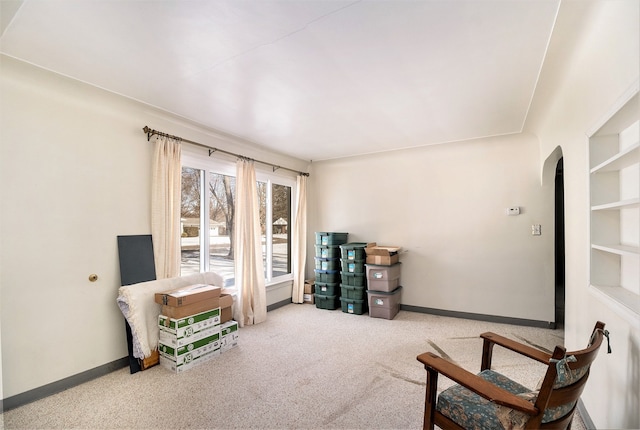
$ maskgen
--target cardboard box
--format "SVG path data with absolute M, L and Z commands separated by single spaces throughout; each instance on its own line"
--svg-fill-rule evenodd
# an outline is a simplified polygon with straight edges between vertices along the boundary
M 221 291 L 221 287 L 204 284 L 197 284 L 155 294 L 155 302 L 162 305 L 178 307 L 176 306 L 183 306 L 207 299 L 220 297 Z
M 227 321 L 232 318 L 223 319 L 223 317 L 230 314 L 233 303 L 233 296 L 226 294 L 221 294 L 219 297 L 207 299 L 183 306 L 171 306 L 163 305 L 161 314 L 171 318 L 183 318 L 217 308 L 221 308 L 221 323 Z
M 206 312 L 179 319 L 172 318 L 162 315 L 158 316 L 158 324 L 161 330 L 167 331 L 179 337 L 184 337 L 187 330 L 196 331 L 201 331 L 201 330 L 211 326 L 215 326 L 220 324 L 220 307 Z
M 402 248 L 397 246 L 369 246 L 365 248 L 366 258 L 366 264 L 385 265 L 392 265 L 399 262 L 399 253 Z
M 220 324 L 227 322 L 233 319 L 232 311 L 233 301 L 233 296 L 228 294 L 222 294 L 220 297 L 220 306 L 221 310 L 220 317 Z
M 139 360 L 141 369 L 144 370 L 156 365 L 159 363 L 159 354 L 157 350 L 152 350 L 150 356 Z
M 163 305 L 161 312 L 164 315 L 170 318 L 174 318 L 178 319 L 201 313 L 213 309 L 220 307 L 220 297 L 215 297 L 182 306 L 173 306 Z
M 208 337 L 206 337 L 179 347 L 174 347 L 160 343 L 158 348 L 160 356 L 175 361 L 176 365 L 180 365 L 191 362 L 192 360 L 212 351 L 218 350 L 221 348 L 220 337 L 220 331 Z
M 239 333 L 239 324 L 235 321 L 230 321 L 221 325 L 221 352 L 224 352 L 238 345 Z
M 159 361 L 160 365 L 165 368 L 175 373 L 179 373 L 183 372 L 210 360 L 220 355 L 221 351 L 219 347 L 217 350 L 213 350 L 198 357 L 194 358 L 188 363 L 178 364 L 174 361 L 161 355 L 160 354 Z
M 221 308 L 220 318 L 220 322 L 221 324 L 232 320 L 233 318 L 232 311 L 232 307 L 224 307 L 226 308 Z
M 313 294 L 314 292 L 315 280 L 305 280 L 304 289 L 304 294 Z
M 159 333 L 159 343 L 176 348 L 184 346 L 201 339 L 212 336 L 216 334 L 220 334 L 220 325 L 206 327 L 200 330 L 193 330 L 193 326 L 187 326 L 183 334 L 180 336 L 160 328 Z
M 305 303 L 314 304 L 315 302 L 315 295 L 314 297 L 315 289 L 315 281 L 316 280 L 313 279 L 309 280 L 305 280 L 304 286 L 303 299 L 303 303 Z

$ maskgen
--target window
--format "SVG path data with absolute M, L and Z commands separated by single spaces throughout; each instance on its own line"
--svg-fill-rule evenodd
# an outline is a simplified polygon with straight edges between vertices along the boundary
M 258 181 L 258 190 L 260 205 L 260 221 L 262 233 L 263 249 L 263 259 L 266 279 L 275 278 L 291 274 L 291 238 L 290 234 L 291 216 L 291 186 L 274 183 L 272 181 L 264 182 Z
M 181 210 L 182 233 L 181 242 L 181 275 L 196 273 L 203 271 L 215 271 L 223 276 L 226 286 L 234 285 L 234 245 L 233 236 L 235 217 L 235 163 L 212 160 L 205 156 L 193 156 L 191 152 L 183 151 Z M 257 190 L 260 207 L 259 213 L 262 241 L 262 250 L 266 285 L 292 279 L 291 260 L 292 192 L 295 188 L 295 179 L 259 170 L 256 165 Z

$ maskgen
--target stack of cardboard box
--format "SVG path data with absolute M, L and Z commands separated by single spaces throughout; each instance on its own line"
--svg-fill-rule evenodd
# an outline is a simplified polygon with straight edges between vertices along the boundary
M 315 302 L 314 298 L 315 286 L 315 280 L 305 280 L 303 298 L 303 302 L 306 303 L 314 304 Z
M 158 320 L 159 332 L 159 343 L 158 348 L 160 365 L 174 372 L 178 373 L 189 369 L 219 355 L 238 344 L 238 323 L 232 320 L 232 312 L 233 298 L 230 294 L 225 294 L 221 287 L 202 284 L 196 284 L 179 289 L 155 294 L 155 301 L 163 306 Z

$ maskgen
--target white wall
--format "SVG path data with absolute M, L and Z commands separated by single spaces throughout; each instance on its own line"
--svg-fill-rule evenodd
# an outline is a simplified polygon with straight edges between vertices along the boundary
M 545 160 L 557 146 L 561 146 L 564 156 L 566 228 L 566 266 L 567 304 L 565 342 L 569 349 L 583 348 L 596 321 L 604 321 L 611 333 L 613 354 L 609 355 L 601 351 L 594 365 L 582 399 L 597 428 L 640 428 L 639 390 L 640 382 L 640 320 L 626 318 L 589 290 L 589 246 L 587 133 L 600 121 L 614 103 L 640 75 L 640 3 L 636 0 L 594 2 L 562 2 L 556 31 L 550 52 L 568 35 L 578 30 L 572 55 L 560 55 L 550 58 L 542 74 L 541 88 L 545 88 L 545 93 L 540 92 L 534 101 L 527 129 L 538 135 L 541 144 L 540 159 Z
M 313 206 L 309 214 L 309 231 L 327 231 L 348 232 L 350 241 L 376 242 L 383 245 L 403 246 L 401 283 L 404 287 L 401 302 L 406 305 L 549 322 L 554 322 L 553 249 L 553 228 L 549 201 L 553 198 L 552 189 L 545 190 L 540 185 L 538 161 L 538 140 L 530 135 L 511 135 L 351 158 L 313 163 L 310 180 Z M 506 216 L 505 208 L 519 205 L 521 216 Z M 542 224 L 542 236 L 531 236 L 531 224 Z M 313 268 L 314 248 L 309 247 L 308 267 Z
M 0 127 L 1 229 L 0 272 L 1 300 L 2 382 L 4 399 L 125 357 L 127 353 L 123 318 L 115 302 L 120 281 L 116 235 L 150 234 L 150 168 L 152 147 L 141 130 L 145 125 L 192 140 L 303 171 L 307 163 L 270 153 L 245 142 L 216 134 L 138 103 L 1 56 L 2 68 L 0 79 L 1 104 Z M 93 284 L 87 279 L 93 272 L 100 277 Z

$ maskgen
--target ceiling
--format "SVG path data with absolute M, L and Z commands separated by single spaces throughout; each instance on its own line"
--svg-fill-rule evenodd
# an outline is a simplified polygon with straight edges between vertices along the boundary
M 330 0 L 30 0 L 22 1 L 0 0 L 2 19 L 1 53 L 162 109 L 200 124 L 304 160 L 319 160 L 521 132 L 529 110 L 554 25 L 560 0 L 366 0 L 352 1 Z

